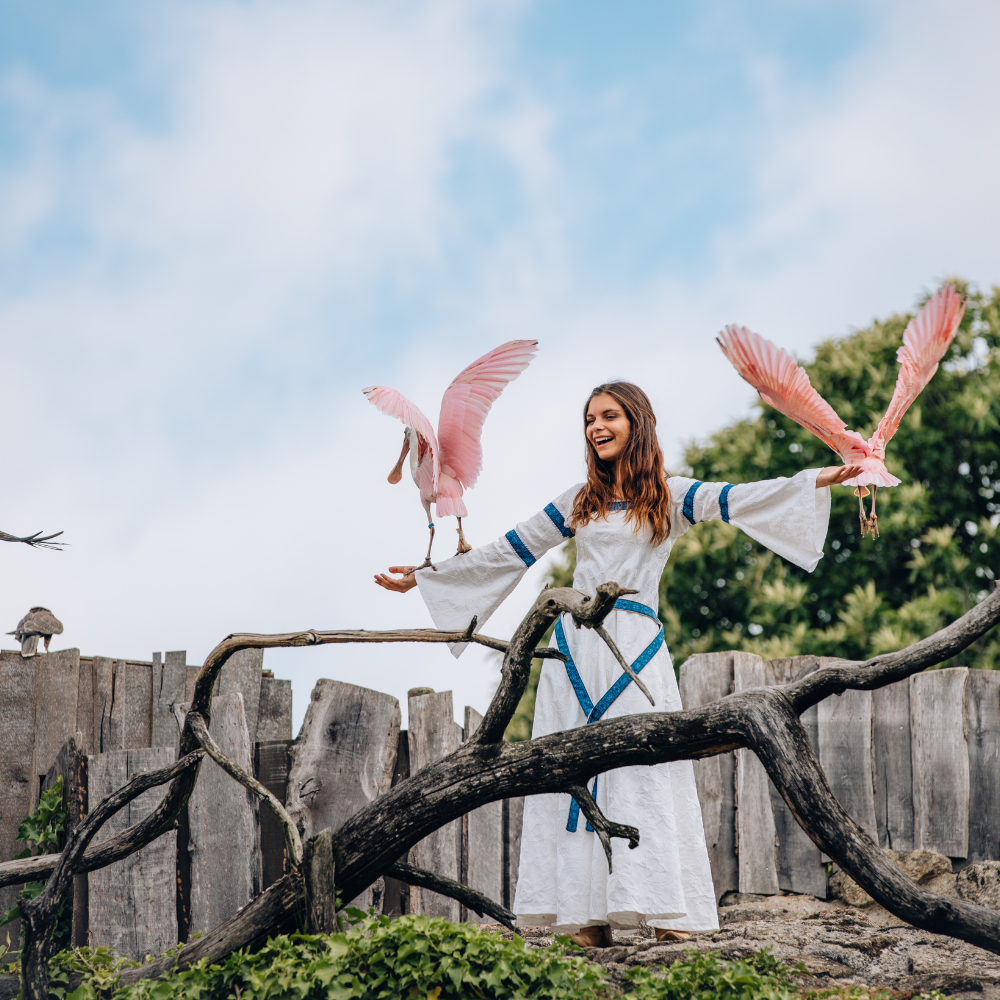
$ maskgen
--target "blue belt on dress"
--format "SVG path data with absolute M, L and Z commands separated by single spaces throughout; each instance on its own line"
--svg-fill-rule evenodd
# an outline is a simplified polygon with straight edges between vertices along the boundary
M 586 718 L 586 725 L 599 720 L 632 681 L 624 671 L 621 676 L 595 705 L 589 695 L 570 653 L 560 617 L 556 622 L 554 630 L 558 648 L 566 657 L 565 666 L 570 681 Z M 659 629 L 657 634 L 647 647 L 631 665 L 633 671 L 638 675 L 664 643 L 664 630 L 654 610 L 638 602 L 620 599 L 615 602 L 614 608 L 644 615 L 657 622 Z M 579 805 L 574 798 L 570 806 L 567 827 L 567 832 L 576 832 L 580 809 Z M 590 796 L 595 799 L 599 775 L 594 781 Z M 593 826 L 588 822 L 585 827 L 588 832 L 593 832 Z

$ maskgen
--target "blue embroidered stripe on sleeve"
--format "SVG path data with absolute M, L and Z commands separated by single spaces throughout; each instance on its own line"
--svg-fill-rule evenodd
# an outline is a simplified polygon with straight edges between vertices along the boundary
M 694 512 L 694 504 L 695 496 L 699 488 L 704 483 L 701 481 L 695 481 L 686 493 L 683 503 L 682 512 L 684 516 L 692 525 L 696 523 Z
M 522 560 L 528 568 L 535 563 L 536 559 L 518 535 L 516 531 L 512 529 L 505 536 L 515 552 Z
M 721 491 L 719 499 L 720 514 L 723 521 L 728 523 L 730 520 L 728 496 L 733 487 L 733 484 L 726 484 Z
M 574 532 L 566 525 L 563 515 L 551 502 L 544 509 L 544 511 L 556 527 L 565 538 L 570 538 L 574 536 Z

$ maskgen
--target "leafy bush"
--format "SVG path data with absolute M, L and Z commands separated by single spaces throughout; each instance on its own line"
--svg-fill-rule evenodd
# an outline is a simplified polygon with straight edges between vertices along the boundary
M 723 960 L 717 952 L 702 954 L 691 952 L 664 970 L 656 970 L 645 967 L 630 970 L 626 975 L 624 1000 L 797 1000 L 801 995 L 789 969 L 768 951 L 761 951 L 745 961 Z
M 238 951 L 222 965 L 201 964 L 161 980 L 144 981 L 115 992 L 115 1000 L 226 1000 L 233 997 L 242 1000 L 372 1000 L 404 998 L 424 1000 L 470 1000 L 474 998 L 538 998 L 542 1000 L 584 999 L 598 996 L 604 978 L 601 970 L 581 957 L 568 955 L 560 944 L 544 949 L 531 948 L 520 938 L 509 941 L 471 924 L 454 924 L 443 919 L 412 915 L 392 920 L 380 915 L 366 918 L 340 934 L 324 935 L 295 934 L 276 936 L 257 952 Z M 71 1000 L 89 1000 L 90 994 L 76 992 Z

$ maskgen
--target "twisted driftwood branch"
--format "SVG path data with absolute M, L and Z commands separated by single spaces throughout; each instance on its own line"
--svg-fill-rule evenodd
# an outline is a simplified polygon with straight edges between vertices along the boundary
M 604 848 L 609 868 L 609 875 L 612 871 L 612 856 L 611 837 L 629 840 L 629 849 L 635 849 L 639 843 L 640 836 L 637 828 L 612 822 L 605 817 L 587 790 L 586 785 L 572 784 L 566 789 L 573 797 L 598 836 Z
M 515 915 L 504 907 L 477 890 L 451 879 L 402 862 L 397 862 L 388 869 L 385 874 L 409 885 L 425 888 L 445 896 L 456 899 L 481 917 L 488 914 L 510 930 L 517 931 L 514 925 Z
M 35 899 L 22 902 L 20 908 L 24 923 L 25 945 L 22 955 L 22 986 L 26 1000 L 48 1000 L 48 963 L 51 956 L 53 932 L 61 906 L 72 896 L 74 875 L 78 872 L 79 861 L 91 840 L 112 816 L 143 792 L 172 780 L 197 765 L 205 752 L 199 749 L 165 768 L 135 775 L 124 785 L 105 799 L 72 834 L 66 847 L 58 857 L 57 865 L 43 892 Z
M 192 732 L 205 751 L 222 769 L 266 804 L 283 828 L 290 861 L 295 868 L 302 864 L 303 848 L 299 832 L 282 804 L 269 790 L 253 777 L 242 770 L 238 765 L 222 752 L 209 733 L 202 717 L 197 713 L 188 713 Z

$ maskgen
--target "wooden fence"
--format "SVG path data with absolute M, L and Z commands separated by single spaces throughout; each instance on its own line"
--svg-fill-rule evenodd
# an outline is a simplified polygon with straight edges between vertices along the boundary
M 853 818 L 884 847 L 899 850 L 928 849 L 950 856 L 956 869 L 975 862 L 1000 859 L 1000 672 L 950 668 L 921 673 L 876 691 L 846 691 L 807 710 L 800 718 L 836 797 Z M 778 889 L 826 897 L 828 860 L 801 830 L 752 752 L 742 751 L 694 762 L 717 898 L 729 891 L 774 894 Z M 834 660 L 805 656 L 766 661 L 744 651 L 692 655 L 681 667 L 681 696 L 685 708 L 693 708 L 738 690 L 793 681 Z
M 163 766 L 177 758 L 180 732 L 200 667 L 187 665 L 185 652 L 155 654 L 150 663 L 81 656 L 74 649 L 22 659 L 19 652 L 0 651 L 0 859 L 14 855 L 18 825 L 37 803 L 40 792 L 62 776 L 70 824 L 76 826 L 88 809 L 137 773 Z M 262 669 L 263 650 L 243 650 L 225 664 L 216 685 L 210 731 L 224 752 L 268 787 L 287 806 L 305 838 L 328 826 L 337 829 L 349 816 L 405 777 L 454 749 L 482 721 L 477 711 L 466 707 L 464 728 L 454 722 L 451 693 L 416 688 L 409 696 L 410 731 L 400 730 L 400 704 L 389 695 L 326 679 L 316 684 L 298 740 L 292 741 L 291 685 Z M 213 762 L 206 758 L 180 827 L 118 863 L 75 879 L 73 907 L 73 944 L 105 945 L 133 958 L 159 953 L 194 933 L 207 931 L 237 912 L 288 869 L 281 826 Z M 412 850 L 409 861 L 469 884 L 510 907 L 516 885 L 522 799 L 486 806 L 436 832 Z M 466 920 L 470 916 L 454 901 L 388 879 L 353 902 L 394 915 L 413 912 Z M 162 801 L 166 788 L 151 789 L 131 802 L 98 833 L 98 842 L 143 819 Z M 11 906 L 20 886 L 0 888 L 0 908 Z M 17 942 L 17 924 L 5 928 Z

